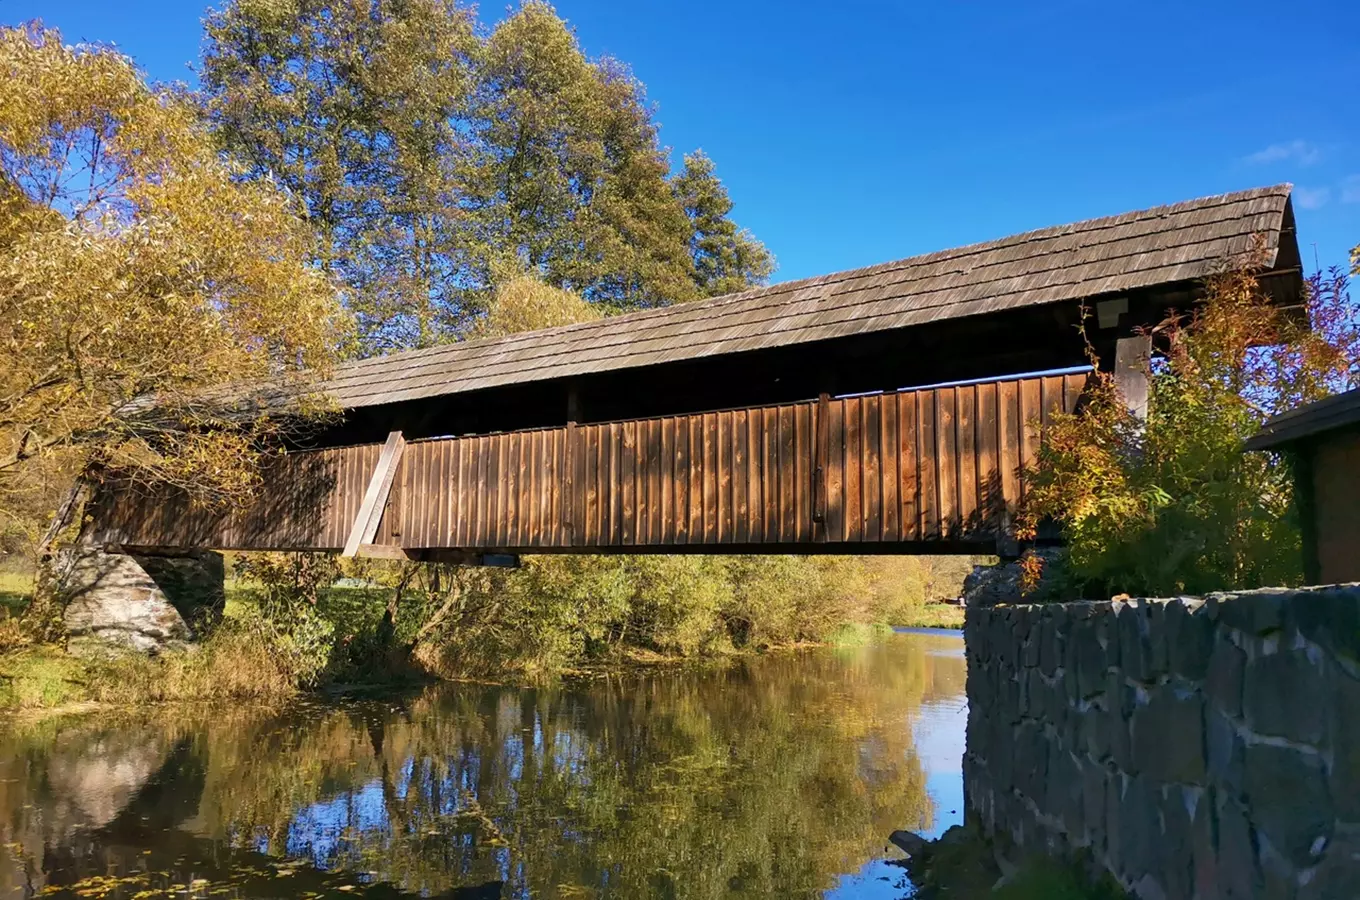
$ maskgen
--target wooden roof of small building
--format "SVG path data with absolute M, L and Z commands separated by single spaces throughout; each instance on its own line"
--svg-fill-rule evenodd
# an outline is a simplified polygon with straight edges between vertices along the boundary
M 1289 213 L 1289 184 L 1209 197 L 1051 228 L 891 262 L 593 322 L 393 354 L 339 366 L 327 388 L 343 408 L 357 408 L 543 380 L 558 379 L 905 328 L 937 321 L 1120 293 L 1204 278 L 1227 261 L 1259 248 L 1273 265 Z
M 1275 449 L 1339 429 L 1360 426 L 1360 388 L 1349 391 L 1306 404 L 1270 418 L 1258 433 L 1248 440 L 1245 446 L 1249 450 Z

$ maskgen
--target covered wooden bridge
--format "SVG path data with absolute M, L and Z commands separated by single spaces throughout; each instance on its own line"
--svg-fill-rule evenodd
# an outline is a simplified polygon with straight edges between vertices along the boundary
M 109 483 L 96 495 L 88 537 L 115 547 L 328 550 L 362 555 L 465 560 L 493 554 L 560 552 L 970 552 L 1006 549 L 1043 424 L 1057 411 L 1076 409 L 1086 377 L 1081 315 L 1102 359 L 1111 360 L 1135 407 L 1146 400 L 1141 374 L 1149 343 L 1137 330 L 1193 305 L 1203 277 L 1251 253 L 1263 268 L 1263 284 L 1282 307 L 1300 303 L 1302 280 L 1288 185 L 1212 197 L 1054 228 L 861 269 L 596 322 L 386 356 L 343 365 L 325 388 L 345 411 L 344 421 L 277 460 L 266 474 L 267 488 L 250 507 L 226 511 L 201 509 L 174 492 Z

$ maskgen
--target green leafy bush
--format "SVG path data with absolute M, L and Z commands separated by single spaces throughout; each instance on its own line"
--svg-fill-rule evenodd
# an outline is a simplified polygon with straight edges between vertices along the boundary
M 1340 272 L 1311 280 L 1305 322 L 1280 314 L 1249 270 L 1229 272 L 1207 280 L 1204 304 L 1192 318 L 1171 318 L 1152 332 L 1159 358 L 1151 374 L 1147 421 L 1139 422 L 1131 415 L 1111 376 L 1098 373 L 1078 414 L 1055 416 L 1045 434 L 1024 512 L 1031 534 L 1038 521 L 1049 516 L 1061 523 L 1070 549 L 1061 580 L 1063 591 L 1104 598 L 1113 594 L 1166 595 L 1299 583 L 1302 576 L 1299 532 L 1289 458 L 1276 453 L 1244 453 L 1242 447 L 1270 415 L 1356 384 L 1360 357 L 1360 319 Z

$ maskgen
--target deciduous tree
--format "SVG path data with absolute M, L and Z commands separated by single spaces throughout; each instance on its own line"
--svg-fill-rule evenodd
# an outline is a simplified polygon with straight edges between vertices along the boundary
M 235 0 L 208 18 L 203 71 L 204 104 L 224 146 L 250 160 L 252 177 L 276 179 L 301 199 L 323 239 L 319 260 L 344 282 L 349 303 L 359 318 L 361 354 L 454 339 L 473 333 L 492 303 L 502 273 L 527 274 L 613 311 L 669 304 L 762 283 L 772 269 L 769 253 L 730 220 L 731 203 L 706 158 L 697 155 L 674 177 L 642 85 L 616 59 L 587 57 L 569 26 L 546 4 L 527 1 L 485 35 L 477 34 L 470 11 L 450 0 Z
M 717 177 L 713 162 L 701 150 L 684 157 L 684 167 L 673 179 L 673 188 L 691 222 L 689 248 L 696 285 L 703 296 L 714 296 L 741 291 L 766 281 L 774 270 L 774 259 L 767 249 L 747 231 L 738 227 L 730 217 L 732 203 L 725 187 Z
M 221 156 L 192 106 L 176 88 L 149 86 L 127 57 L 106 48 L 63 45 L 59 33 L 36 26 L 0 29 L 0 353 L 0 515 L 14 521 L 49 509 L 52 483 L 100 466 L 221 495 L 250 489 L 255 453 L 283 424 L 252 390 L 208 390 L 226 384 L 268 383 L 271 402 L 282 392 L 299 402 L 307 392 L 297 373 L 324 372 L 343 332 L 332 288 L 308 263 L 312 240 L 287 196 L 269 181 L 247 181 Z
M 487 252 L 472 245 L 462 181 L 469 162 L 468 107 L 474 84 L 474 63 L 480 52 L 470 11 L 451 0 L 238 0 L 207 16 L 202 73 L 204 105 L 223 147 L 247 161 L 252 178 L 277 181 L 301 201 L 320 238 L 317 258 L 345 287 L 348 304 L 357 317 L 362 353 L 428 345 L 444 338 L 462 322 L 466 273 Z

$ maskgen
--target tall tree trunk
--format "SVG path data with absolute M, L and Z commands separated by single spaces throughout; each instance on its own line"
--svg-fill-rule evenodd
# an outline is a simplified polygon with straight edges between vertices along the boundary
M 32 599 L 22 617 L 24 629 L 36 640 L 50 641 L 59 639 L 64 634 L 63 611 L 57 574 L 54 570 L 56 543 L 60 536 L 72 525 L 88 494 L 88 483 L 82 475 L 71 487 L 63 497 L 47 530 L 37 545 L 37 575 Z

